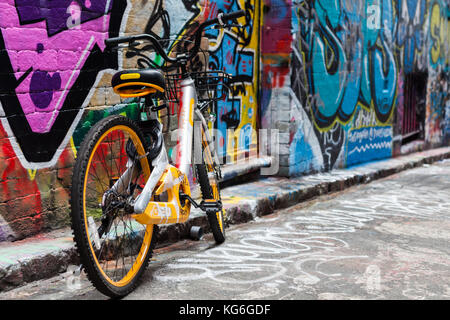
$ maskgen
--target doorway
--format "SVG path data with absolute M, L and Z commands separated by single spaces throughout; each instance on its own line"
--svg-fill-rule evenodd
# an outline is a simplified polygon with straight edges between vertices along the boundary
M 402 145 L 409 143 L 415 140 L 423 140 L 424 138 L 425 115 L 426 105 L 426 95 L 427 73 L 420 73 L 417 72 L 405 75 L 404 100 L 404 104 L 402 124 Z

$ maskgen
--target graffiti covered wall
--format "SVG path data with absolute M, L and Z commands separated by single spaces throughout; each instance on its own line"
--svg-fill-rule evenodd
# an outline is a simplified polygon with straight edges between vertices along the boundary
M 301 174 L 318 170 L 326 170 L 389 157 L 395 154 L 395 145 L 401 141 L 403 111 L 406 107 L 405 90 L 404 80 L 407 75 L 420 72 L 427 75 L 426 108 L 426 112 L 423 126 L 425 145 L 436 146 L 443 143 L 444 125 L 444 112 L 448 89 L 448 55 L 447 6 L 444 0 L 370 0 L 364 1 L 324 0 L 284 2 L 286 6 L 292 8 L 292 30 L 293 36 L 291 74 L 292 106 L 289 174 Z M 314 151 L 319 146 L 321 152 Z
M 390 156 L 392 147 L 392 116 L 397 96 L 397 84 L 398 66 L 393 50 L 395 19 L 391 1 L 381 1 L 378 7 L 378 19 L 371 21 L 367 17 L 370 7 L 370 2 L 328 1 L 301 2 L 294 8 L 298 24 L 296 32 L 296 42 L 293 48 L 297 67 L 292 69 L 292 77 L 296 79 L 292 86 L 293 93 L 298 101 L 296 109 L 304 108 L 313 130 L 310 134 L 315 134 L 322 151 L 323 158 L 319 163 L 326 171 L 337 165 L 348 165 Z M 296 140 L 292 142 L 295 149 L 301 148 L 302 141 Z M 293 138 L 303 136 L 297 132 Z
M 358 1 L 336 0 L 19 0 L 3 0 L 0 6 L 0 241 L 20 239 L 41 232 L 67 225 L 72 167 L 82 140 L 94 123 L 111 114 L 123 114 L 135 119 L 140 116 L 136 100 L 120 100 L 110 87 L 110 80 L 116 69 L 137 67 L 137 57 L 105 49 L 104 40 L 118 35 L 148 33 L 167 41 L 162 42 L 167 51 L 178 49 L 176 40 L 191 34 L 201 21 L 216 17 L 218 13 L 244 9 L 247 15 L 239 20 L 244 26 L 227 30 L 209 29 L 204 33 L 207 55 L 193 64 L 194 68 L 222 69 L 232 75 L 231 95 L 217 103 L 215 124 L 219 155 L 231 162 L 267 146 L 258 146 L 257 129 L 278 129 L 279 135 L 280 175 L 290 176 L 348 166 L 398 155 L 408 98 L 406 76 L 417 73 L 426 74 L 423 125 L 423 139 L 426 146 L 437 146 L 450 141 L 450 105 L 448 93 L 449 32 L 448 11 L 450 6 L 447 0 L 374 0 Z M 177 107 L 172 105 L 168 111 L 159 112 L 170 157 L 175 153 L 171 132 L 177 128 Z M 153 55 L 154 61 L 161 63 L 160 57 Z
M 216 129 L 221 133 L 219 153 L 233 160 L 240 153 L 247 154 L 256 147 L 256 130 L 258 118 L 257 92 L 259 80 L 259 1 L 217 0 L 194 1 L 160 0 L 143 1 L 137 0 L 4 0 L 0 4 L 0 241 L 14 240 L 68 224 L 69 190 L 74 160 L 79 146 L 87 131 L 99 120 L 111 114 L 123 114 L 135 119 L 139 117 L 137 101 L 121 100 L 110 88 L 111 77 L 118 68 L 137 68 L 136 59 L 127 59 L 123 53 L 105 49 L 104 39 L 127 34 L 150 33 L 162 39 L 171 39 L 164 44 L 168 51 L 175 40 L 192 32 L 200 21 L 216 17 L 219 12 L 229 12 L 242 9 L 246 12 L 244 28 L 232 28 L 226 31 L 210 30 L 205 33 L 209 43 L 207 67 L 223 69 L 232 75 L 233 99 L 229 98 L 218 103 Z M 168 112 L 161 112 L 160 117 L 164 125 L 165 137 L 171 154 L 173 145 L 170 134 L 177 126 L 177 109 L 173 108 Z
M 191 4 L 192 20 L 183 27 L 183 31 L 179 35 L 185 36 L 195 31 L 199 23 L 217 17 L 218 12 L 229 12 L 241 10 L 245 10 L 245 17 L 240 23 L 244 24 L 242 28 L 234 27 L 227 29 L 207 29 L 203 35 L 209 40 L 209 45 L 207 62 L 209 70 L 222 70 L 231 75 L 230 88 L 231 94 L 218 102 L 215 112 L 216 116 L 215 127 L 218 143 L 218 154 L 220 158 L 228 157 L 228 162 L 237 160 L 251 153 L 256 153 L 257 147 L 257 124 L 259 116 L 258 104 L 259 74 L 259 60 L 260 2 L 256 0 L 231 0 L 227 1 L 213 0 L 206 0 L 195 6 Z M 203 67 L 196 65 L 199 70 Z
M 104 40 L 108 37 L 118 34 L 127 2 L 101 0 L 93 2 L 87 1 L 37 1 L 5 0 L 0 3 L 0 120 L 0 160 L 0 240 L 13 240 L 42 231 L 52 226 L 59 226 L 67 223 L 68 192 L 71 176 L 71 168 L 75 155 L 72 135 L 84 112 L 93 97 L 105 70 L 117 68 L 117 54 L 105 53 Z

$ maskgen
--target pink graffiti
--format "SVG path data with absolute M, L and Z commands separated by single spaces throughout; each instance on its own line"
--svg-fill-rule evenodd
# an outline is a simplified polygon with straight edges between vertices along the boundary
M 71 16 L 74 21 L 80 21 L 81 19 L 81 8 L 77 2 L 75 1 L 74 0 L 68 8 L 68 12 L 69 12 Z
M 104 40 L 108 37 L 109 21 L 109 14 L 104 15 L 71 27 L 70 23 L 79 15 L 81 15 L 80 7 L 75 1 L 68 9 L 71 15 L 67 22 L 68 29 L 57 33 L 49 37 L 47 32 L 45 20 L 34 23 L 20 24 L 18 13 L 15 7 L 14 0 L 4 0 L 0 5 L 0 27 L 16 78 L 20 82 L 16 89 L 16 93 L 27 120 L 33 132 L 40 133 L 45 133 L 50 131 L 67 96 L 78 77 L 92 49 L 97 45 L 104 51 Z M 86 7 L 92 6 L 89 0 L 85 2 Z

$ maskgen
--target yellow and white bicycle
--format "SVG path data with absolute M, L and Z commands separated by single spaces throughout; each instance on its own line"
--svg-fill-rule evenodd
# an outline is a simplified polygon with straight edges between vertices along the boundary
M 194 35 L 194 40 L 186 52 L 174 55 L 166 53 L 157 39 L 148 34 L 108 39 L 105 44 L 109 47 L 116 47 L 125 44 L 134 50 L 147 41 L 166 62 L 160 70 L 152 69 L 125 70 L 114 74 L 112 81 L 113 90 L 123 98 L 138 97 L 146 100 L 142 108 L 148 119 L 136 121 L 120 115 L 106 117 L 93 126 L 84 139 L 80 147 L 73 174 L 71 196 L 71 213 L 73 234 L 82 265 L 92 283 L 100 292 L 111 297 L 123 297 L 135 289 L 154 251 L 157 224 L 183 223 L 188 219 L 192 205 L 206 212 L 215 241 L 221 244 L 225 239 L 224 217 L 218 181 L 221 177 L 219 162 L 203 112 L 214 100 L 211 96 L 212 83 L 215 89 L 212 93 L 217 100 L 220 88 L 225 88 L 228 76 L 220 71 L 188 72 L 189 63 L 199 52 L 203 30 L 209 26 L 227 27 L 226 22 L 245 16 L 244 10 L 226 14 L 220 13 L 217 18 L 202 23 Z M 163 139 L 162 126 L 156 113 L 167 106 L 169 98 L 177 100 L 179 110 L 177 150 L 174 166 L 170 164 Z M 199 204 L 191 196 L 191 187 L 188 177 L 191 166 L 200 186 L 202 200 Z M 174 69 L 182 71 L 178 73 L 161 72 Z M 204 92 L 199 92 L 201 87 L 206 88 Z

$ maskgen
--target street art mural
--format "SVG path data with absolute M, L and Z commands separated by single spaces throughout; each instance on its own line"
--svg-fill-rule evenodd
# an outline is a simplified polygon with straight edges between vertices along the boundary
M 437 68 L 440 64 L 441 66 L 445 63 L 448 50 L 448 42 L 446 41 L 447 35 L 447 26 L 448 22 L 447 11 L 448 10 L 443 0 L 433 0 L 430 4 L 429 22 L 430 24 L 430 36 L 431 40 L 430 51 L 430 63 L 433 68 Z
M 228 157 L 229 162 L 246 155 L 251 152 L 256 152 L 257 146 L 257 138 L 256 134 L 258 115 L 257 94 L 258 90 L 259 66 L 258 48 L 259 40 L 259 14 L 260 8 L 259 1 L 242 1 L 232 0 L 228 1 L 208 0 L 202 5 L 194 5 L 195 1 L 184 5 L 194 18 L 183 27 L 183 31 L 180 35 L 187 36 L 195 31 L 200 22 L 217 17 L 219 12 L 230 12 L 244 9 L 246 13 L 242 28 L 236 26 L 226 29 L 216 29 L 210 28 L 206 30 L 204 35 L 209 41 L 207 65 L 208 70 L 222 70 L 231 75 L 230 88 L 230 94 L 223 99 L 218 101 L 215 112 L 217 119 L 215 126 L 219 158 Z M 204 70 L 205 66 L 196 64 L 197 70 Z
M 295 43 L 293 47 L 292 89 L 300 104 L 297 108 L 305 108 L 314 127 L 314 132 L 322 149 L 324 169 L 329 170 L 338 162 L 348 165 L 390 156 L 392 134 L 372 137 L 371 132 L 385 131 L 385 126 L 391 126 L 391 120 L 397 96 L 398 63 L 393 53 L 395 29 L 397 21 L 391 1 L 374 1 L 360 2 L 338 1 L 302 1 L 293 8 L 298 22 Z M 363 125 L 357 127 L 356 122 Z
M 445 80 L 427 69 L 444 68 L 448 50 L 445 43 L 447 17 L 442 15 L 448 9 L 443 1 L 409 0 L 333 1 L 316 0 L 312 1 L 298 1 L 292 6 L 294 43 L 292 47 L 291 87 L 298 103 L 293 103 L 293 113 L 300 114 L 295 110 L 304 109 L 308 117 L 293 118 L 294 123 L 301 124 L 293 127 L 291 153 L 298 149 L 310 149 L 314 147 L 303 139 L 300 143 L 296 138 L 309 134 L 315 135 L 322 152 L 322 158 L 313 157 L 309 166 L 311 170 L 317 167 L 328 170 L 336 166 L 346 166 L 392 156 L 394 135 L 400 126 L 403 109 L 403 77 L 407 74 L 419 71 L 429 74 L 426 134 L 427 142 L 442 143 L 441 136 L 432 132 L 442 133 L 443 129 L 438 122 L 443 120 L 446 97 Z M 300 134 L 305 121 L 312 124 L 313 132 Z M 291 174 L 305 173 L 291 165 Z
M 109 88 L 110 75 L 119 68 L 138 67 L 136 61 L 120 53 L 105 49 L 104 40 L 122 34 L 149 33 L 161 39 L 170 39 L 161 43 L 169 51 L 175 40 L 188 34 L 203 20 L 216 17 L 219 12 L 228 12 L 242 9 L 246 11 L 244 28 L 233 27 L 229 30 L 208 30 L 205 34 L 210 43 L 208 67 L 214 69 L 221 68 L 232 75 L 232 94 L 218 104 L 215 128 L 219 131 L 219 150 L 222 156 L 231 155 L 231 160 L 238 153 L 258 148 L 255 135 L 258 116 L 257 97 L 259 70 L 259 1 L 193 1 L 157 0 L 153 1 L 107 0 L 92 1 L 86 0 L 7 0 L 0 3 L 0 129 L 1 152 L 0 241 L 16 239 L 67 223 L 68 195 L 72 166 L 79 146 L 86 132 L 100 119 L 110 114 L 125 114 L 133 118 L 139 117 L 134 101 L 120 101 Z M 161 64 L 160 58 L 155 57 L 156 64 Z
M 397 35 L 397 46 L 402 48 L 403 53 L 400 57 L 401 61 L 400 63 L 404 68 L 403 72 L 406 74 L 413 72 L 414 66 L 418 66 L 419 69 L 423 69 L 426 64 L 424 60 L 426 56 L 424 50 L 425 38 L 424 28 L 426 9 L 426 0 L 415 1 L 407 0 L 405 1 L 398 1 L 396 8 L 399 17 Z
M 242 27 L 232 26 L 228 29 L 208 29 L 205 33 L 207 55 L 191 64 L 192 69 L 222 69 L 231 75 L 231 93 L 215 105 L 216 119 L 210 129 L 216 129 L 219 154 L 229 162 L 258 151 L 258 128 L 280 130 L 281 174 L 292 176 L 353 165 L 393 156 L 396 137 L 400 132 L 405 101 L 404 76 L 418 71 L 426 75 L 425 142 L 434 146 L 441 145 L 450 134 L 448 83 L 449 35 L 448 0 L 374 0 L 358 1 L 334 0 L 3 0 L 0 5 L 0 241 L 17 240 L 36 233 L 67 225 L 68 196 L 73 164 L 83 137 L 96 122 L 111 114 L 124 114 L 135 119 L 140 117 L 135 100 L 122 100 L 110 89 L 110 80 L 115 70 L 123 68 L 148 67 L 145 60 L 131 52 L 105 50 L 104 39 L 125 34 L 149 33 L 161 39 L 162 45 L 169 51 L 180 49 L 178 39 L 192 35 L 199 23 L 222 12 L 245 10 Z M 167 113 L 160 113 L 167 138 L 176 127 L 177 108 L 173 104 Z M 154 66 L 162 63 L 160 56 L 152 55 Z M 174 144 L 166 139 L 171 154 Z
M 107 67 L 117 67 L 117 58 L 107 57 L 104 51 L 104 40 L 110 35 L 117 34 L 124 6 L 119 0 L 114 3 L 106 0 L 81 2 L 64 0 L 56 1 L 6 1 L 2 2 L 0 12 L 1 28 L 0 45 L 2 72 L 0 83 L 2 94 L 0 100 L 4 116 L 2 120 L 3 127 L 13 139 L 13 147 L 23 166 L 27 169 L 43 168 L 55 165 L 65 146 L 68 142 L 74 126 L 81 116 L 83 107 L 89 102 L 88 96 L 95 84 L 99 72 Z
M 447 41 L 448 25 L 447 7 L 443 0 L 432 0 L 430 4 L 429 22 L 430 26 L 429 32 L 430 40 L 429 59 L 430 69 L 429 71 L 432 76 L 429 80 L 427 93 L 426 118 L 426 134 L 429 140 L 432 145 L 438 145 L 445 134 L 445 125 L 444 121 L 445 115 L 445 102 L 448 97 L 448 68 L 446 73 L 445 67 L 449 54 L 449 45 Z
M 70 177 L 70 170 L 74 157 L 70 149 L 72 134 L 92 96 L 93 90 L 101 77 L 101 71 L 108 68 L 117 69 L 117 54 L 105 53 L 104 40 L 110 36 L 118 35 L 121 22 L 127 5 L 126 1 L 70 1 L 66 0 L 52 1 L 41 1 L 5 0 L 0 5 L 0 118 L 1 122 L 0 139 L 2 143 L 0 172 L 2 188 L 0 232 L 0 240 L 14 240 L 43 230 L 52 225 L 58 226 L 67 221 L 67 193 Z

